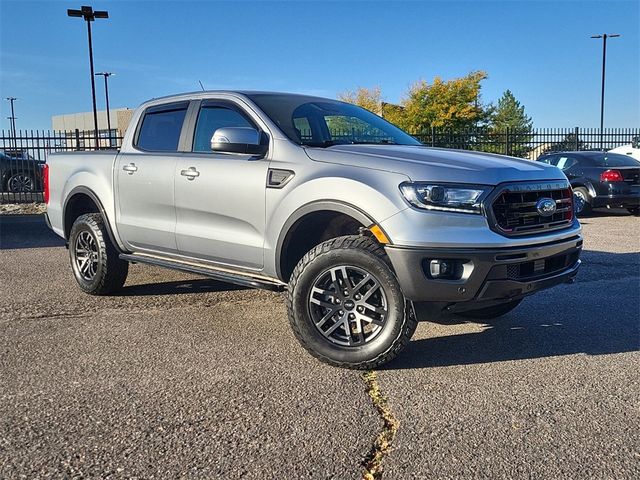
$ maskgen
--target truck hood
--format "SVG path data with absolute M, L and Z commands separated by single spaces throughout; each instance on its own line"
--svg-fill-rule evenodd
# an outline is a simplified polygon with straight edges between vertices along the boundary
M 315 161 L 367 168 L 403 174 L 407 176 L 413 181 L 425 181 L 459 183 L 471 183 L 489 185 L 496 185 L 503 182 L 537 180 L 557 180 L 566 178 L 558 168 L 542 163 L 505 156 L 478 152 L 415 146 L 387 145 L 337 145 L 326 148 L 306 148 L 307 155 Z

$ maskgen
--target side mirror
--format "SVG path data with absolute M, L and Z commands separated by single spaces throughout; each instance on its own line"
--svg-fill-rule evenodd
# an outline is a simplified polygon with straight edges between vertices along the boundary
M 215 152 L 238 153 L 244 154 L 263 155 L 268 151 L 268 143 L 263 141 L 263 135 L 256 129 L 249 127 L 224 127 L 216 130 L 211 139 L 211 150 Z

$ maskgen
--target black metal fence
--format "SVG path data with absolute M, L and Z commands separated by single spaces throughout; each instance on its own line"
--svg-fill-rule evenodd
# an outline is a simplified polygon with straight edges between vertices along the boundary
M 582 150 L 608 150 L 618 146 L 632 143 L 633 137 L 640 137 L 640 128 L 606 129 L 601 135 L 599 129 L 587 128 L 549 129 L 545 128 L 523 131 L 506 129 L 501 131 L 485 128 L 461 130 L 434 128 L 412 134 L 428 146 L 489 152 L 515 156 L 534 160 L 543 153 L 551 151 Z M 121 145 L 122 137 L 105 135 L 99 135 L 97 147 L 94 132 L 70 131 L 18 131 L 15 137 L 10 131 L 2 130 L 0 138 L 0 203 L 12 203 L 41 202 L 43 185 L 42 166 L 51 152 L 105 149 L 117 149 Z
M 463 130 L 457 130 L 433 128 L 412 134 L 424 144 L 436 147 L 451 148 L 495 153 L 519 157 L 534 160 L 544 153 L 554 151 L 571 151 L 598 150 L 605 151 L 626 144 L 630 144 L 635 137 L 640 137 L 640 128 L 617 128 L 605 129 L 601 134 L 599 128 L 547 128 L 533 129 L 529 131 L 506 129 L 499 131 L 488 128 L 478 128 Z
M 50 153 L 70 151 L 84 151 L 102 149 L 116 149 L 120 147 L 122 141 L 122 137 L 99 133 L 97 141 L 94 131 L 86 132 L 77 130 L 71 131 L 61 131 L 23 130 L 17 131 L 15 137 L 11 131 L 4 130 L 0 132 L 0 203 L 26 203 L 43 201 L 43 167 Z

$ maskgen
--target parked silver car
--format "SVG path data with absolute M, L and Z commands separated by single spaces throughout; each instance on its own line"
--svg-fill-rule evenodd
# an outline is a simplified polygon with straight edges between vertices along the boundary
M 178 95 L 149 101 L 136 110 L 119 152 L 65 153 L 51 155 L 45 181 L 50 227 L 68 242 L 73 273 L 81 289 L 90 294 L 109 294 L 124 286 L 130 261 L 173 268 L 251 287 L 285 290 L 290 323 L 301 344 L 319 359 L 335 366 L 372 369 L 392 359 L 409 341 L 422 315 L 436 309 L 476 318 L 493 318 L 511 311 L 529 294 L 573 279 L 579 267 L 582 244 L 581 228 L 574 214 L 571 186 L 558 168 L 540 163 L 484 153 L 429 148 L 375 114 L 356 106 L 325 98 L 279 93 L 218 91 Z

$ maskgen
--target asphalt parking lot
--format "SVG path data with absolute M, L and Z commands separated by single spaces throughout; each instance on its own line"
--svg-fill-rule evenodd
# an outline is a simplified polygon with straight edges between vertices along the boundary
M 382 426 L 360 373 L 332 368 L 319 363 L 299 347 L 289 329 L 280 294 L 242 289 L 193 276 L 141 265 L 132 266 L 127 284 L 118 296 L 96 298 L 81 294 L 74 284 L 63 243 L 47 230 L 40 216 L 0 215 L 0 478 L 91 477 L 124 478 L 362 478 L 362 464 Z M 379 386 L 400 424 L 391 452 L 383 459 L 384 479 L 433 478 L 640 478 L 640 220 L 617 211 L 584 219 L 585 241 L 584 264 L 576 284 L 561 286 L 528 299 L 514 312 L 489 324 L 451 321 L 421 323 L 411 344 L 398 359 L 377 373 Z

